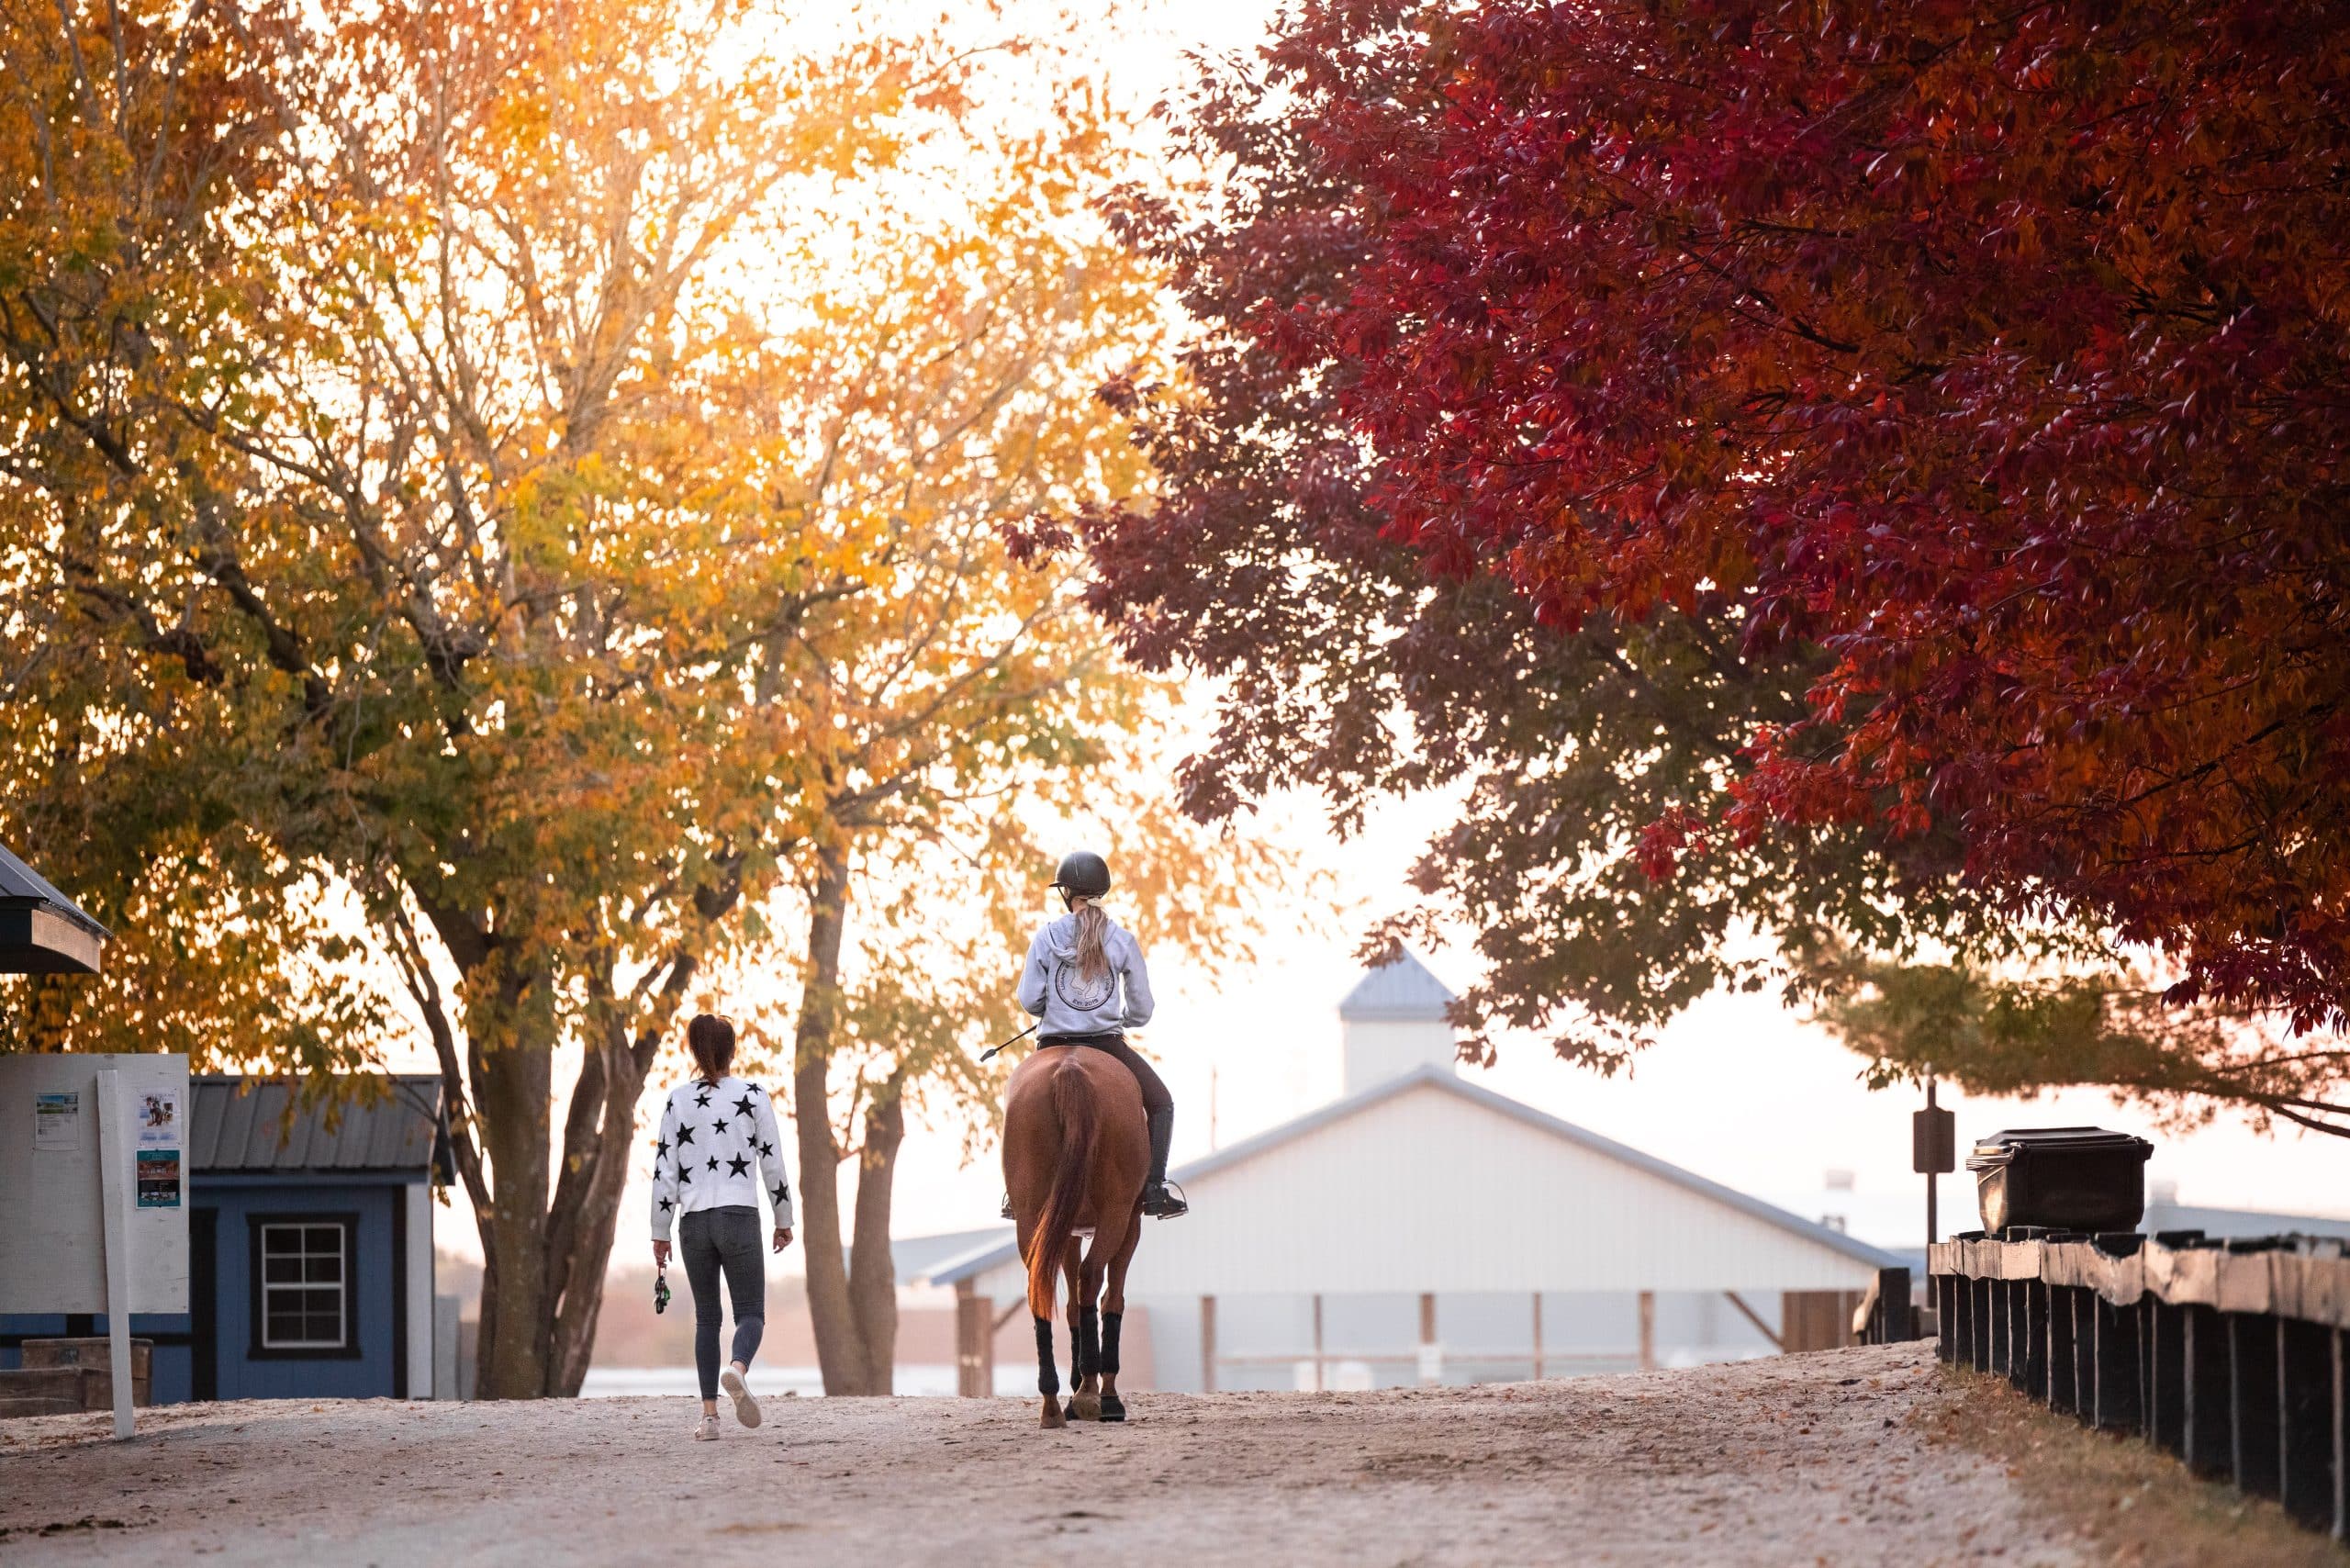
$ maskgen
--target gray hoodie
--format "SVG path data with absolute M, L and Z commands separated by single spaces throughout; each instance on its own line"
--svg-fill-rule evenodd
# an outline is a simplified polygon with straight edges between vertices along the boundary
M 1017 987 L 1017 1000 L 1024 1009 L 1041 1019 L 1040 1036 L 1105 1033 L 1138 1027 L 1149 1021 L 1155 1008 L 1144 958 L 1133 935 L 1112 921 L 1103 941 L 1109 973 L 1090 980 L 1081 978 L 1076 967 L 1077 917 L 1072 912 L 1050 922 L 1033 939 Z

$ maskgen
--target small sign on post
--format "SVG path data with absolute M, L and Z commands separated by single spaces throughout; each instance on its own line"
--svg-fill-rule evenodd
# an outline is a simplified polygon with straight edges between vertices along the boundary
M 1936 1105 L 1936 1081 L 1930 1071 L 1925 1081 L 1927 1106 L 1913 1114 L 1913 1170 L 1927 1176 L 1926 1240 L 1930 1247 L 1940 1241 L 1937 1178 L 1956 1169 L 1954 1114 Z
M 1952 1173 L 1955 1169 L 1955 1147 L 1954 1114 L 1947 1109 L 1930 1106 L 1913 1114 L 1913 1170 L 1930 1175 Z

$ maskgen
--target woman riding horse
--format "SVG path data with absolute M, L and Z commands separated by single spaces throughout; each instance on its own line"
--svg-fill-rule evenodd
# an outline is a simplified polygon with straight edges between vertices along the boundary
M 1124 1031 L 1147 1023 L 1155 1009 L 1144 958 L 1135 936 L 1111 920 L 1099 902 L 1111 890 L 1111 873 L 1102 856 L 1079 850 L 1060 861 L 1053 886 L 1069 912 L 1048 923 L 1033 940 L 1016 989 L 1022 1008 L 1041 1020 L 1038 1047 L 1088 1047 L 1112 1056 L 1131 1071 L 1141 1090 L 1148 1127 L 1150 1165 L 1143 1193 L 1143 1213 L 1160 1218 L 1177 1217 L 1188 1211 L 1180 1189 L 1171 1189 L 1166 1180 L 1174 1114 L 1172 1097 L 1153 1068 L 1126 1043 Z

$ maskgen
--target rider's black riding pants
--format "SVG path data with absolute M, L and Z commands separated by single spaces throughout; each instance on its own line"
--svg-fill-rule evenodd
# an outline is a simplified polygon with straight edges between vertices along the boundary
M 1040 1036 L 1039 1047 L 1084 1046 L 1113 1055 L 1133 1072 L 1140 1087 L 1146 1112 L 1172 1109 L 1172 1097 L 1153 1067 L 1128 1045 L 1121 1033 L 1108 1032 L 1097 1034 Z

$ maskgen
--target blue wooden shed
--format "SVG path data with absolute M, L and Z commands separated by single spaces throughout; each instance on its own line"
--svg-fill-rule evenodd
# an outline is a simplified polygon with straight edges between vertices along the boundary
M 352 1081 L 329 1102 L 304 1103 L 297 1083 L 224 1075 L 191 1078 L 186 1146 L 191 1313 L 183 1316 L 134 1316 L 132 1333 L 153 1341 L 153 1402 L 277 1397 L 431 1397 L 434 1391 L 434 1188 L 453 1179 L 442 1081 L 435 1075 L 396 1075 Z M 103 1334 L 104 1316 L 14 1316 L 0 1319 L 0 1364 L 13 1364 L 24 1338 Z

